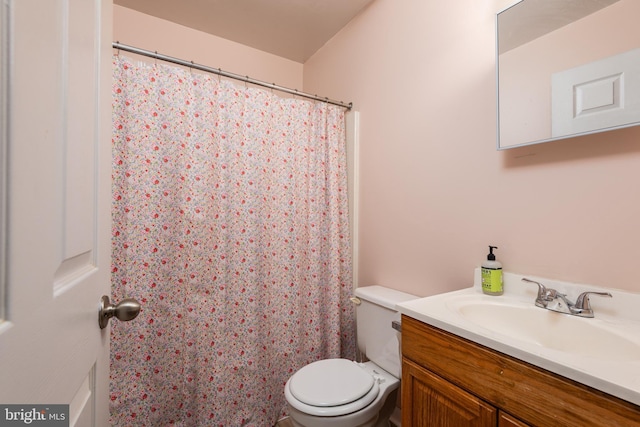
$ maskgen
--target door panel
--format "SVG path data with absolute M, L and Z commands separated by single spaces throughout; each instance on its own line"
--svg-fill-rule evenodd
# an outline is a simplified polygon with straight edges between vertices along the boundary
M 640 90 L 640 49 L 634 49 L 629 51 L 563 71 L 552 75 L 552 137 L 560 137 L 579 133 L 599 131 L 603 129 L 637 124 L 640 113 L 640 105 L 636 95 Z
M 0 404 L 70 404 L 71 425 L 108 425 L 108 351 L 109 329 L 98 328 L 98 305 L 101 295 L 110 293 L 110 160 L 111 0 L 17 0 L 7 2 L 12 23 L 9 35 L 11 65 L 9 72 L 9 121 L 7 191 L 7 242 L 6 276 L 7 290 L 5 321 L 0 324 Z
M 497 423 L 497 409 L 492 406 L 412 362 L 407 359 L 403 359 L 402 371 L 403 415 L 403 424 L 412 427 L 444 427 L 448 426 L 465 427 L 495 427 Z

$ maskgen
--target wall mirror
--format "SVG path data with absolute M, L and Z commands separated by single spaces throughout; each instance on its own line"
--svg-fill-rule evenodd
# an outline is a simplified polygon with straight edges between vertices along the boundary
M 640 0 L 522 0 L 497 14 L 497 27 L 498 149 L 504 149 L 626 127 L 640 125 L 640 25 L 636 24 L 640 12 Z

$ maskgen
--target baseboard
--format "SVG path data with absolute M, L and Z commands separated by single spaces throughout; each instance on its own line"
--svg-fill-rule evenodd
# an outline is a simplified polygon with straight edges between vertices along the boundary
M 278 421 L 275 426 L 276 427 L 292 427 L 293 425 L 291 421 L 288 416 L 278 420 Z
M 401 427 L 401 412 L 400 408 L 396 407 L 393 414 L 391 415 L 390 420 L 389 420 L 392 427 Z

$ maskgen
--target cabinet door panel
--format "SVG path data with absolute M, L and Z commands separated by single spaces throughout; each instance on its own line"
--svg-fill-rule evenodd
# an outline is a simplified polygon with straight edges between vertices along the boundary
M 403 406 L 403 426 L 412 427 L 495 427 L 497 423 L 497 410 L 476 397 L 453 385 L 432 373 L 416 365 L 406 359 L 403 364 L 403 402 L 412 402 L 407 406 Z

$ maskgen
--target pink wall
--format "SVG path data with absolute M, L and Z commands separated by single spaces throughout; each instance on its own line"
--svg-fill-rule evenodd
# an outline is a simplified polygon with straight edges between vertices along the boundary
M 304 65 L 304 90 L 354 102 L 360 114 L 360 256 L 359 285 L 379 284 L 425 296 L 472 285 L 473 269 L 484 259 L 489 244 L 500 246 L 496 254 L 508 271 L 640 292 L 640 280 L 635 267 L 640 260 L 640 140 L 638 130 L 631 129 L 496 152 L 495 39 L 495 13 L 510 5 L 514 0 L 459 0 L 454 2 L 414 0 L 376 0 Z
M 242 75 L 248 75 L 253 78 L 288 87 L 302 89 L 303 68 L 302 64 L 231 41 L 147 15 L 124 7 L 114 5 L 113 28 L 114 41 L 179 58 Z M 133 56 L 125 51 L 124 55 Z

